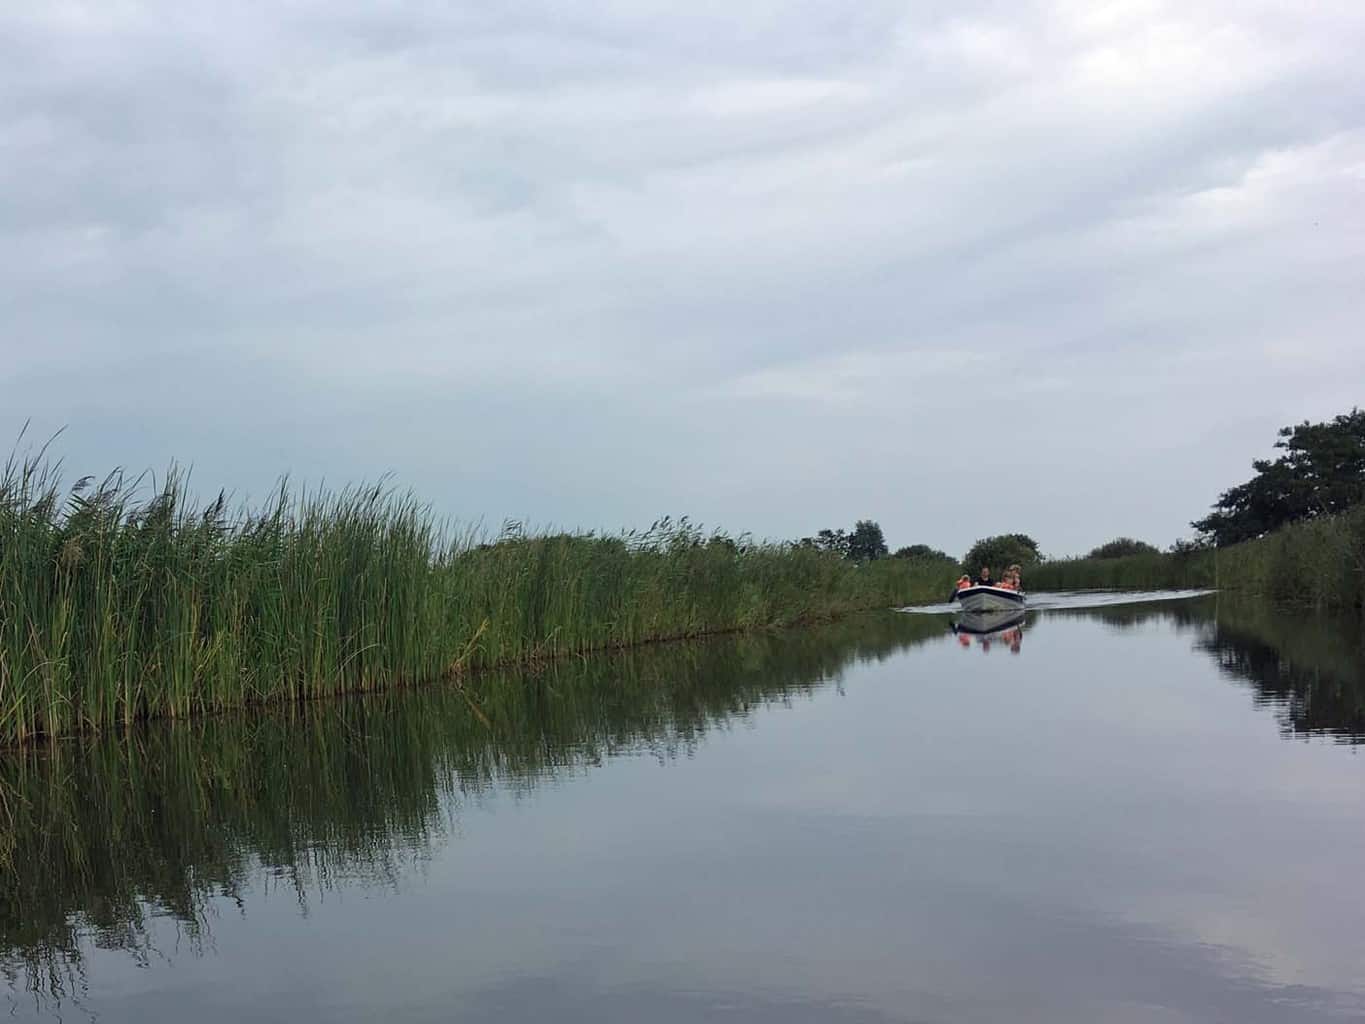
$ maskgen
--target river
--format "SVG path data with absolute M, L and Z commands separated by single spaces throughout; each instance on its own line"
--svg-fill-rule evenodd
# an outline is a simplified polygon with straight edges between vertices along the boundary
M 0 954 L 11 1019 L 216 1022 L 752 1021 L 795 1024 L 1346 1021 L 1365 1017 L 1365 683 L 1360 626 L 1204 595 L 1038 595 L 1025 622 L 985 636 L 953 631 L 945 614 L 884 612 L 813 629 L 672 645 L 556 665 L 539 673 L 184 723 L 0 755 Z

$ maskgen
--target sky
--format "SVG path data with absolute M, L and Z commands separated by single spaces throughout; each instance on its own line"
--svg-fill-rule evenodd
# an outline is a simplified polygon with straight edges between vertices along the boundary
M 1119 534 L 1168 545 L 1271 449 L 1277 427 L 1365 406 L 1365 8 L 1358 0 L 887 3 L 883 0 L 512 2 L 71 3 L 0 0 L 0 443 L 49 438 L 68 475 L 189 465 L 199 490 L 255 501 L 282 475 L 317 486 L 389 477 L 458 522 L 617 530 L 679 515 L 735 533 L 787 539 L 873 517 L 892 546 L 926 542 L 958 554 L 985 534 L 1026 531 L 1052 556 L 1080 552 Z

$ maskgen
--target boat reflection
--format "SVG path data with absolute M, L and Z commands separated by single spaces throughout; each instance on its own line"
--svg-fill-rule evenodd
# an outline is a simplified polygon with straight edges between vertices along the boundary
M 989 652 L 995 644 L 1006 646 L 1014 654 L 1020 653 L 1027 612 L 1022 609 L 1009 610 L 964 612 L 953 621 L 950 628 L 958 638 L 959 644 L 965 649 L 971 648 L 974 639 L 984 654 Z

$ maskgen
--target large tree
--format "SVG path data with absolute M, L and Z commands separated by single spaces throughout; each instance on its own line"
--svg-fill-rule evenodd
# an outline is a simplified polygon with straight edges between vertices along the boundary
M 841 529 L 822 529 L 813 537 L 801 538 L 798 545 L 832 553 L 853 561 L 869 561 L 888 556 L 888 550 L 881 527 L 874 520 L 858 520 L 851 533 Z
M 1191 524 L 1221 546 L 1256 537 L 1287 523 L 1342 511 L 1365 500 L 1365 411 L 1353 408 L 1351 412 L 1322 423 L 1305 423 L 1281 429 L 1275 447 L 1284 453 L 1273 460 L 1253 461 L 1255 477 L 1222 493 L 1208 516 Z
M 889 553 L 880 524 L 871 520 L 859 520 L 849 537 L 848 548 L 848 558 L 857 561 L 870 561 L 884 557 Z
M 964 557 L 963 566 L 968 572 L 975 572 L 984 567 L 990 567 L 998 577 L 1003 569 L 1013 564 L 1024 566 L 1035 564 L 1042 560 L 1037 542 L 1026 534 L 1016 533 L 989 537 L 976 542 Z

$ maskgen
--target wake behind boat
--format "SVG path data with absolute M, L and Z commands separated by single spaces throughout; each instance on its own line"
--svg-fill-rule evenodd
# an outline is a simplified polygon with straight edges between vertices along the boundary
M 1021 590 L 991 585 L 973 585 L 955 591 L 950 600 L 958 601 L 962 609 L 967 612 L 1009 611 L 1024 608 L 1026 601 L 1026 594 Z

